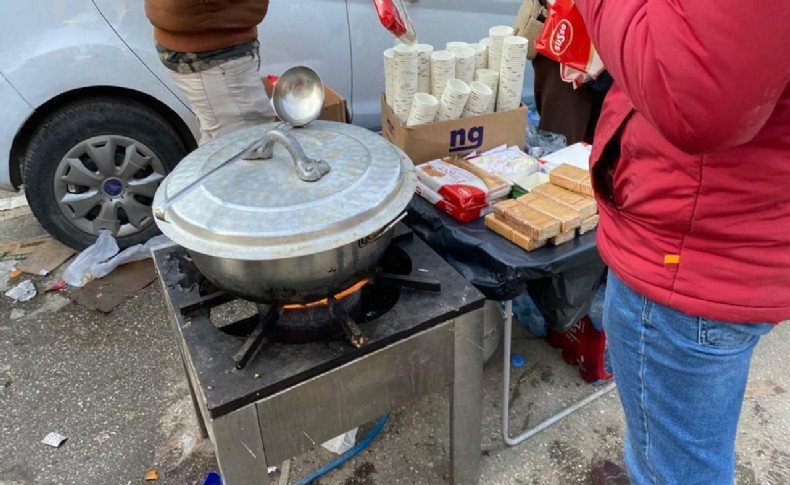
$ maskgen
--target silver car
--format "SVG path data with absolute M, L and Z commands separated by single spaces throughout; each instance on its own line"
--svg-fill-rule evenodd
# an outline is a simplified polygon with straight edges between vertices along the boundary
M 78 249 L 92 244 L 101 229 L 114 231 L 121 246 L 133 245 L 156 233 L 149 206 L 159 182 L 182 157 L 196 146 L 197 123 L 181 93 L 172 85 L 154 50 L 151 27 L 144 13 L 143 0 L 28 0 L 18 2 L 4 1 L 0 11 L 0 189 L 17 190 L 24 184 L 29 206 L 42 225 L 59 240 Z M 380 25 L 372 0 L 274 0 L 260 29 L 263 60 L 261 74 L 278 74 L 296 64 L 311 66 L 331 86 L 348 100 L 354 123 L 373 129 L 379 128 L 379 94 L 384 84 L 381 52 L 394 43 L 392 36 Z M 487 35 L 489 26 L 512 23 L 521 0 L 412 0 L 407 3 L 421 42 L 442 46 L 448 41 L 476 42 Z M 531 93 L 531 76 L 527 77 L 524 93 Z

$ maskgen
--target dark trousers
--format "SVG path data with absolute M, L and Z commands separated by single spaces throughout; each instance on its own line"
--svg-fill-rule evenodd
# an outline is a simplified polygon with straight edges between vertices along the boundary
M 569 145 L 582 141 L 592 144 L 595 129 L 606 93 L 592 90 L 589 86 L 585 85 L 575 90 L 571 84 L 562 80 L 560 74 L 560 67 L 558 63 L 539 54 L 532 62 L 535 75 L 535 95 L 536 105 L 540 118 L 539 129 L 550 132 L 559 133 L 566 137 Z

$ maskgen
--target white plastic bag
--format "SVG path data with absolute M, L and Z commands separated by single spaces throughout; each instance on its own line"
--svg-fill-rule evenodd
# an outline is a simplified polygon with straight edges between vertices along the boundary
M 119 253 L 119 248 L 112 234 L 108 231 L 102 231 L 94 244 L 81 253 L 67 269 L 63 276 L 63 280 L 72 287 L 81 287 L 94 279 L 101 278 L 109 274 L 117 267 L 124 264 L 145 259 L 151 257 L 151 248 L 167 243 L 169 240 L 166 236 L 162 235 L 153 238 L 146 243 L 130 247 Z
M 338 455 L 342 455 L 354 447 L 356 442 L 356 435 L 359 428 L 355 428 L 322 444 L 322 447 Z

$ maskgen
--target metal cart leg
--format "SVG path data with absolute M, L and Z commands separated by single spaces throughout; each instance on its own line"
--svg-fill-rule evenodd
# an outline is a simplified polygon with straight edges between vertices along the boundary
M 505 443 L 509 446 L 515 446 L 535 435 L 613 390 L 616 386 L 614 381 L 604 386 L 594 393 L 552 416 L 530 429 L 515 437 L 510 437 L 509 420 L 510 379 L 512 324 L 513 318 L 512 301 L 506 301 L 504 315 L 504 347 L 503 378 L 502 425 L 502 435 Z

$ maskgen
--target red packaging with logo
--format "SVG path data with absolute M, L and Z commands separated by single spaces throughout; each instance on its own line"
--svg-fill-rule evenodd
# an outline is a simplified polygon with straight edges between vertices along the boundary
M 457 206 L 448 201 L 439 194 L 428 187 L 418 179 L 416 189 L 416 193 L 429 202 L 458 221 L 464 223 L 468 223 L 478 219 L 493 211 L 489 204 L 479 204 L 462 207 Z
M 562 64 L 563 79 L 578 85 L 583 78 L 595 78 L 604 70 L 604 66 L 591 41 L 583 19 L 573 0 L 556 0 L 548 6 L 548 15 L 542 33 L 536 41 L 536 48 L 537 52 Z
M 375 7 L 377 11 L 381 24 L 397 39 L 407 44 L 412 44 L 416 42 L 417 38 L 416 33 L 407 10 L 402 0 L 374 0 Z
M 443 199 L 454 206 L 460 208 L 468 208 L 481 207 L 487 205 L 488 187 L 479 177 L 457 166 L 441 160 L 435 160 L 415 167 L 418 180 L 428 188 L 436 193 Z

